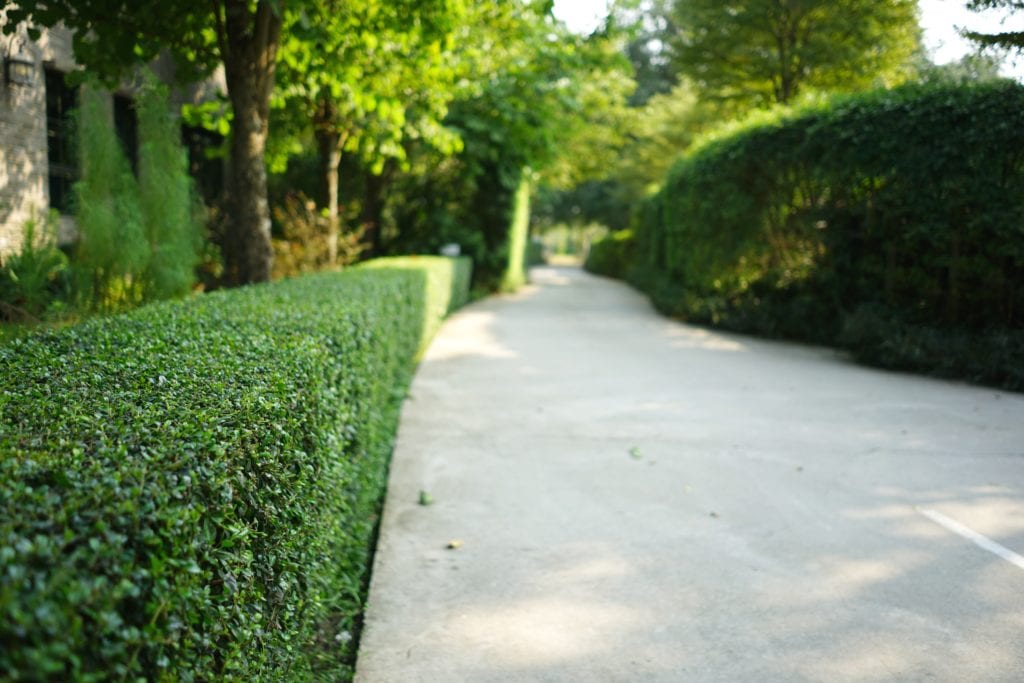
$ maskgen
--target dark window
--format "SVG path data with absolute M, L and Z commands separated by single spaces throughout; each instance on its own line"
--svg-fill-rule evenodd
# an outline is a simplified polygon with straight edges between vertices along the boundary
M 121 95 L 113 95 L 113 106 L 115 129 L 125 155 L 131 166 L 132 171 L 137 174 L 138 164 L 138 120 L 133 98 Z
M 46 120 L 50 201 L 51 207 L 65 214 L 71 213 L 72 197 L 72 187 L 78 175 L 77 156 L 72 131 L 72 112 L 77 107 L 78 89 L 69 87 L 65 81 L 65 73 L 56 70 L 45 69 L 46 102 Z
M 225 186 L 223 152 L 224 136 L 200 127 L 182 126 L 182 139 L 188 153 L 189 173 L 194 180 L 201 197 L 208 206 L 214 206 L 220 199 Z

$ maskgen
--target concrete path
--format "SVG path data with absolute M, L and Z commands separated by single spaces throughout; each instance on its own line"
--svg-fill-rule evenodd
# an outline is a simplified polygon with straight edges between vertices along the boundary
M 627 287 L 570 269 L 538 269 L 532 286 L 515 297 L 489 299 L 469 307 L 448 321 L 419 370 L 404 412 L 393 468 L 356 679 L 367 683 L 514 681 L 1024 681 L 1024 557 L 1024 511 L 1024 396 L 854 366 L 830 351 L 710 332 L 665 320 Z M 421 490 L 433 497 L 432 505 L 419 505 Z

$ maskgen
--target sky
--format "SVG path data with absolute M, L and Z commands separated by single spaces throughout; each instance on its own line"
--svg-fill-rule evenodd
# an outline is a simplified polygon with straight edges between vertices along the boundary
M 976 13 L 968 11 L 963 0 L 919 0 L 925 44 L 935 62 L 941 64 L 956 60 L 973 50 L 972 45 L 957 34 L 957 27 L 984 32 L 997 32 L 1001 30 L 1020 30 L 1024 25 L 1024 15 L 1008 18 L 1006 12 L 996 12 Z M 606 14 L 607 0 L 555 0 L 554 14 L 573 30 L 582 33 L 587 33 L 597 27 Z M 1018 58 L 1017 64 L 1004 64 L 1003 73 L 1024 81 L 1024 59 Z

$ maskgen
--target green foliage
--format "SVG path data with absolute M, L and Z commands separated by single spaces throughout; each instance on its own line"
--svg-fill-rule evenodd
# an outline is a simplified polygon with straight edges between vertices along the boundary
M 315 203 L 303 194 L 288 194 L 283 201 L 283 205 L 274 208 L 273 215 L 281 227 L 282 238 L 272 240 L 275 254 L 273 275 L 275 279 L 323 270 L 333 267 L 342 267 L 355 263 L 364 248 L 361 229 L 347 231 L 340 235 L 333 231 L 325 211 L 317 209 Z
M 96 87 L 84 88 L 77 123 L 77 132 L 80 150 L 81 180 L 75 184 L 75 213 L 79 237 L 75 258 L 75 281 L 79 306 L 87 310 L 109 311 L 137 304 L 143 299 L 144 276 L 150 257 L 150 248 L 137 184 L 113 127 L 108 97 Z
M 906 80 L 907 68 L 920 43 L 916 0 L 848 0 L 838 3 L 827 0 L 747 0 L 743 2 L 715 0 L 677 0 L 672 18 L 678 30 L 671 43 L 679 72 L 696 82 L 704 96 L 758 105 L 789 102 L 806 89 L 849 92 Z
M 183 296 L 192 290 L 196 282 L 196 268 L 203 242 L 203 225 L 199 218 L 198 201 L 188 173 L 188 160 L 181 142 L 180 125 L 171 112 L 166 88 L 151 77 L 139 92 L 137 103 L 139 147 L 138 154 L 138 187 L 148 249 L 148 262 L 142 277 L 142 298 L 147 301 Z
M 631 230 L 623 230 L 608 235 L 603 239 L 590 245 L 584 267 L 587 271 L 597 274 L 619 279 L 625 279 L 635 259 L 633 254 L 634 244 L 633 234 Z
M 617 0 L 608 4 L 609 16 L 607 30 L 623 32 L 628 38 L 624 51 L 632 66 L 636 88 L 628 100 L 631 107 L 642 107 L 652 96 L 668 92 L 678 84 L 678 77 L 668 48 L 675 30 L 671 17 L 673 0 Z
M 918 80 L 924 83 L 943 84 L 960 84 L 967 85 L 975 82 L 996 80 L 1000 79 L 999 70 L 1002 59 L 993 55 L 976 53 L 964 55 L 960 60 L 940 65 L 926 61 L 919 69 Z
M 910 343 L 879 344 L 878 336 L 891 340 L 884 327 L 923 331 L 905 337 L 919 340 L 943 335 L 999 339 L 1024 325 L 1024 179 L 1024 87 L 1005 81 L 967 86 L 907 87 L 839 100 L 802 111 L 759 117 L 757 123 L 708 140 L 674 166 L 661 191 L 642 207 L 637 220 L 633 279 L 662 310 L 698 322 L 717 324 L 739 330 L 832 343 L 838 341 L 846 320 L 867 306 L 888 312 L 848 327 L 843 339 L 873 360 L 885 353 L 888 363 L 952 374 L 964 366 Z M 995 344 L 991 362 L 977 359 L 966 376 L 1020 388 L 1007 363 L 1021 365 L 1018 343 Z
M 527 269 L 535 266 L 546 264 L 546 257 L 544 244 L 538 237 L 532 237 L 528 240 L 525 257 L 525 265 Z
M 41 318 L 55 305 L 65 303 L 68 295 L 68 259 L 57 247 L 57 218 L 51 212 L 43 222 L 34 216 L 24 222 L 21 250 L 0 262 L 0 320 L 22 321 Z
M 348 679 L 352 673 L 354 638 L 397 413 L 414 358 L 442 314 L 465 299 L 469 267 L 466 261 L 426 258 L 307 277 L 145 307 L 130 313 L 18 340 L 0 348 L 0 640 L 0 674 L 7 680 L 299 681 Z
M 38 27 L 51 27 L 61 23 L 74 31 L 74 49 L 77 60 L 104 78 L 108 85 L 115 85 L 126 70 L 155 59 L 161 51 L 169 49 L 181 66 L 188 67 L 188 77 L 211 71 L 217 66 L 215 35 L 210 29 L 213 10 L 220 2 L 200 6 L 186 1 L 170 0 L 38 0 L 20 0 L 17 5 L 8 9 L 4 32 L 12 32 L 20 22 L 30 22 L 30 32 L 38 33 Z
M 190 293 L 195 282 L 195 271 L 202 246 L 204 228 L 199 218 L 199 207 L 188 171 L 187 156 L 181 142 L 180 124 L 171 113 L 166 89 L 150 78 L 138 94 L 137 107 L 139 139 L 139 195 L 148 246 L 148 262 L 142 277 L 141 287 L 143 300 L 149 301 L 181 296 Z
M 556 133 L 554 161 L 544 168 L 542 179 L 546 184 L 556 187 L 566 187 L 588 180 L 606 178 L 619 167 L 624 149 L 630 145 L 636 133 L 635 112 L 627 106 L 628 99 L 636 84 L 628 73 L 628 64 L 611 51 L 616 45 L 591 38 L 585 48 L 594 54 L 588 59 L 594 63 L 580 65 L 580 73 L 574 75 L 571 96 L 563 96 L 565 111 L 551 113 L 558 117 L 551 120 L 548 125 L 558 124 L 561 130 Z
M 613 231 L 628 228 L 632 207 L 627 194 L 618 182 L 611 180 L 603 181 L 586 181 L 567 191 L 554 189 L 549 186 L 540 187 L 532 208 L 532 221 L 542 230 L 546 232 L 556 226 L 565 224 L 582 225 L 590 223 L 600 223 Z
M 839 338 L 840 344 L 851 351 L 855 359 L 865 363 L 887 368 L 917 371 L 941 376 L 966 379 L 1018 390 L 1024 388 L 1024 334 L 1020 329 L 997 329 L 980 332 L 946 329 L 907 323 L 901 314 L 878 305 L 866 304 L 844 318 Z
M 265 155 L 270 98 L 283 27 L 294 17 L 322 5 L 316 0 L 294 0 L 285 4 L 276 0 L 214 0 L 204 3 L 181 0 L 23 0 L 8 11 L 8 20 L 2 28 L 5 33 L 13 33 L 23 21 L 30 23 L 29 35 L 37 35 L 41 26 L 52 27 L 60 24 L 73 31 L 75 59 L 110 86 L 120 82 L 125 74 L 163 55 L 175 60 L 178 78 L 186 81 L 212 72 L 223 64 L 235 131 L 229 167 L 232 207 L 227 238 L 223 243 L 224 275 L 233 285 L 264 281 L 270 278 L 272 251 L 267 227 L 270 220 L 267 198 Z
M 566 152 L 592 160 L 586 164 L 578 164 L 576 179 L 589 178 L 567 191 L 545 193 L 540 204 L 540 222 L 599 223 L 614 231 L 629 228 L 632 208 L 655 190 L 679 154 L 688 149 L 702 133 L 716 125 L 732 113 L 721 104 L 698 100 L 697 91 L 691 82 L 684 80 L 671 87 L 669 91 L 646 96 L 643 105 L 620 109 L 606 103 L 607 114 L 597 120 L 610 119 L 611 126 L 597 125 L 583 140 L 591 143 L 585 146 L 574 140 Z M 614 134 L 609 132 L 608 127 L 618 130 Z
M 1001 31 L 993 34 L 988 34 L 976 32 L 965 32 L 965 36 L 984 47 L 993 47 L 1007 49 L 1017 52 L 1024 50 L 1024 31 Z M 1024 7 L 1020 0 L 967 0 L 967 7 L 974 11 L 979 11 L 996 9 L 1007 10 L 1014 12 L 1020 12 Z
M 469 8 L 470 17 L 455 34 L 453 52 L 459 84 L 444 123 L 462 138 L 462 151 L 449 158 L 419 148 L 410 173 L 397 181 L 392 197 L 392 216 L 397 235 L 387 247 L 398 252 L 430 251 L 447 242 L 455 242 L 474 259 L 475 288 L 494 291 L 519 280 L 521 243 L 510 244 L 518 225 L 517 201 L 524 179 L 533 183 L 537 175 L 572 176 L 574 164 L 559 163 L 563 151 L 595 148 L 583 131 L 589 114 L 584 103 L 600 103 L 603 94 L 598 83 L 617 89 L 624 85 L 615 72 L 621 60 L 605 42 L 569 35 L 546 15 L 547 4 L 522 1 L 504 3 L 478 3 Z
M 699 102 L 696 90 L 691 83 L 684 81 L 676 86 L 669 92 L 651 97 L 643 107 L 636 110 L 633 122 L 630 144 L 624 148 L 620 161 L 615 166 L 612 175 L 624 188 L 632 200 L 637 201 L 661 182 L 678 155 L 691 146 L 699 133 L 718 123 L 718 113 L 706 103 Z
M 362 269 L 383 269 L 404 268 L 425 273 L 425 313 L 422 317 L 423 327 L 420 337 L 421 343 L 417 354 L 417 358 L 425 352 L 430 341 L 439 328 L 445 316 L 466 304 L 469 299 L 473 265 L 472 260 L 466 257 L 406 256 L 370 260 L 360 265 Z
M 353 194 L 354 185 L 363 185 L 358 202 L 346 201 L 349 208 L 357 205 L 368 252 L 377 256 L 382 243 L 384 191 L 398 168 L 408 168 L 408 147 L 419 143 L 446 155 L 456 152 L 462 144 L 455 133 L 441 124 L 454 90 L 455 75 L 449 38 L 463 15 L 462 0 L 404 0 L 382 3 L 377 0 L 360 0 L 343 3 L 320 3 L 304 12 L 291 14 L 286 24 L 277 79 L 287 86 L 277 89 L 273 98 L 275 135 L 271 139 L 271 168 L 279 174 L 285 171 L 290 158 L 313 146 L 318 156 L 318 181 L 303 188 L 326 208 L 329 243 L 343 239 L 341 193 Z M 361 177 L 356 183 L 338 178 L 344 161 L 347 169 L 356 168 Z M 338 265 L 334 251 L 328 251 L 328 266 Z
M 82 164 L 82 178 L 75 186 L 75 208 L 79 239 L 74 261 L 78 305 L 83 309 L 107 312 L 189 293 L 195 282 L 195 270 L 203 244 L 203 230 L 177 122 L 170 112 L 166 90 L 150 77 L 139 93 L 137 111 L 139 126 L 139 178 L 134 176 L 113 128 L 107 96 L 96 87 L 87 87 L 78 116 L 78 134 Z
M 607 227 L 599 223 L 560 223 L 548 227 L 541 233 L 541 239 L 547 252 L 552 255 L 560 257 L 566 257 L 574 261 L 581 261 L 585 258 L 593 244 L 605 238 L 609 232 Z
M 462 0 L 401 0 L 384 3 L 374 0 L 361 0 L 342 3 L 313 3 L 306 12 L 291 14 L 285 27 L 278 77 L 287 86 L 276 90 L 273 101 L 280 137 L 295 136 L 312 129 L 318 136 L 330 132 L 330 142 L 341 151 L 355 154 L 378 175 L 386 158 L 406 159 L 403 138 L 421 139 L 451 152 L 458 148 L 457 138 L 440 124 L 453 89 L 454 70 L 448 59 L 448 38 L 463 15 Z M 285 159 L 274 159 L 279 169 Z

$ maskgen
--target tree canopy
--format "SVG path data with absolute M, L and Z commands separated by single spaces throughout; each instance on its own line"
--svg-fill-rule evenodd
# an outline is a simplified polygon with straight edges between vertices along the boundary
M 964 35 L 984 47 L 992 47 L 1008 49 L 1018 52 L 1024 51 L 1024 31 L 1004 31 L 991 34 L 969 31 Z M 1014 12 L 1024 11 L 1024 0 L 968 0 L 967 7 L 974 11 L 997 9 L 1008 10 Z
M 761 104 L 787 103 L 807 89 L 854 91 L 872 85 L 888 85 L 907 77 L 905 66 L 920 44 L 916 0 L 677 0 L 672 15 L 677 31 L 671 42 L 677 67 L 682 74 L 692 79 L 705 97 Z
M 465 13 L 460 0 L 411 1 L 383 3 L 373 0 L 362 0 L 337 6 L 324 5 L 294 18 L 286 33 L 278 69 L 282 84 L 273 95 L 278 138 L 289 138 L 295 144 L 284 146 L 286 151 L 301 150 L 305 134 L 311 132 L 316 144 L 321 179 L 319 196 L 327 211 L 330 227 L 329 244 L 336 244 L 339 228 L 339 167 L 344 153 L 354 154 L 371 174 L 380 176 L 389 160 L 407 161 L 404 142 L 408 136 L 427 141 L 450 153 L 458 148 L 458 138 L 441 124 L 452 96 L 454 73 L 450 60 L 450 37 Z M 377 219 L 370 219 L 373 241 L 378 241 Z M 333 245 L 327 262 L 335 262 Z

